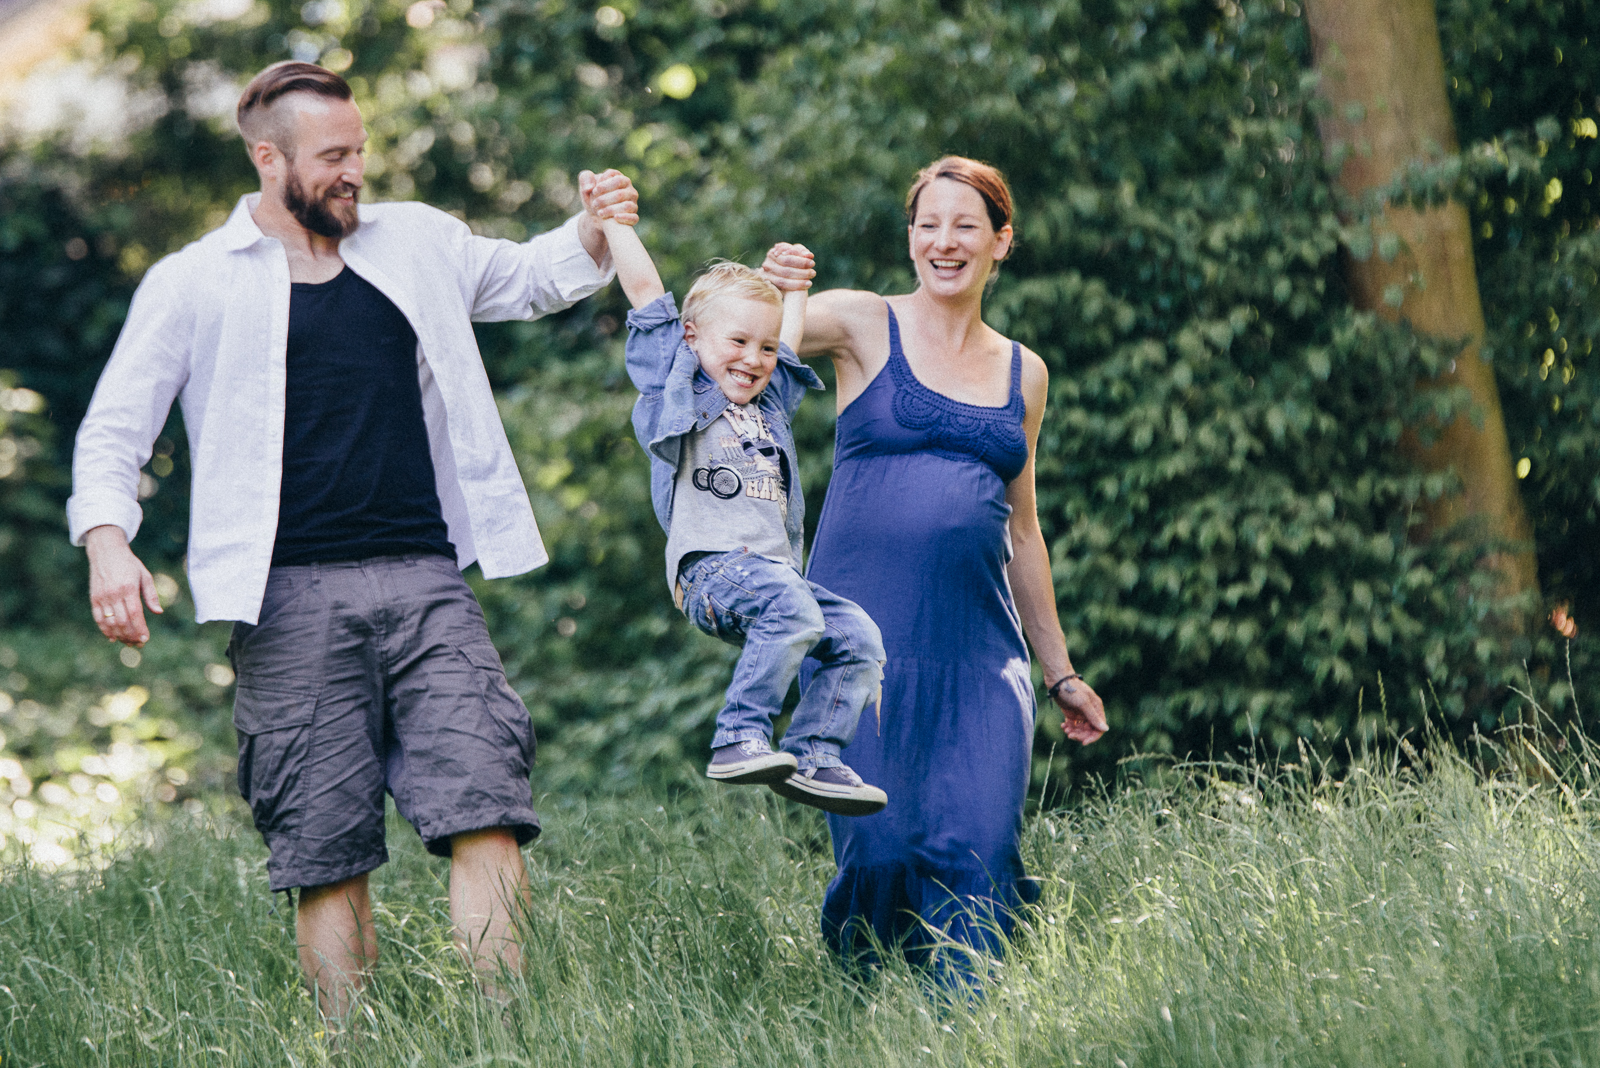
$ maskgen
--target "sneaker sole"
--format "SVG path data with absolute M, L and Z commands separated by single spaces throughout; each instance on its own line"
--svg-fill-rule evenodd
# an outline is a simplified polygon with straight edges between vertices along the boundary
M 875 787 L 848 788 L 817 784 L 813 781 L 791 777 L 781 782 L 772 783 L 770 788 L 784 798 L 837 815 L 855 817 L 875 814 L 886 807 L 887 797 L 885 792 Z
M 791 776 L 798 767 L 794 756 L 784 753 L 775 753 L 734 763 L 707 766 L 706 776 L 716 781 L 734 785 L 774 784 L 782 782 Z

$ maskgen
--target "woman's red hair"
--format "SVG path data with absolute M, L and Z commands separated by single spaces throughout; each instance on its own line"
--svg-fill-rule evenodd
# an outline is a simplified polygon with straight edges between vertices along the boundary
M 920 193 L 934 180 L 940 178 L 955 180 L 974 188 L 983 199 L 993 228 L 997 231 L 1012 222 L 1013 204 L 1012 194 L 1004 177 L 998 169 L 986 163 L 965 157 L 951 155 L 941 158 L 919 171 L 906 196 L 906 213 L 908 222 L 914 223 Z

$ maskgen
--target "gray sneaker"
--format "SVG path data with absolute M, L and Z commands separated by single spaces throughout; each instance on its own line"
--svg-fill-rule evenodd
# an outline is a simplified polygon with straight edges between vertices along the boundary
M 865 816 L 881 811 L 887 804 L 887 795 L 883 790 L 867 784 L 848 766 L 840 765 L 826 768 L 814 768 L 796 772 L 783 781 L 772 784 L 771 789 L 785 798 L 843 816 Z
M 714 749 L 712 760 L 706 770 L 706 775 L 712 779 L 731 784 L 773 784 L 781 782 L 795 772 L 797 765 L 795 757 L 787 753 L 773 751 L 765 739 L 750 739 L 738 743 Z

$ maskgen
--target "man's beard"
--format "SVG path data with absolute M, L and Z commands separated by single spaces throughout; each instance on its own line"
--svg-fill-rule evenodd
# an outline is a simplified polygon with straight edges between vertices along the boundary
M 284 194 L 284 202 L 287 209 L 299 223 L 311 232 L 330 239 L 341 239 L 353 233 L 359 223 L 352 200 L 349 215 L 338 213 L 331 204 L 334 195 L 351 189 L 344 183 L 337 183 L 320 198 L 313 200 L 299 181 L 291 162 Z

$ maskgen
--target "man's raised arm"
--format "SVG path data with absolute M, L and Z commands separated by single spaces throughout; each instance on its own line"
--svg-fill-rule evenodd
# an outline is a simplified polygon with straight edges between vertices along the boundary
M 567 307 L 607 285 L 613 274 L 609 249 L 601 223 L 610 219 L 630 225 L 638 219 L 637 192 L 628 178 L 616 170 L 608 170 L 599 175 L 584 170 L 578 178 L 584 210 L 555 229 L 523 243 L 472 236 L 467 239 L 476 290 L 470 316 L 475 321 L 530 320 Z

